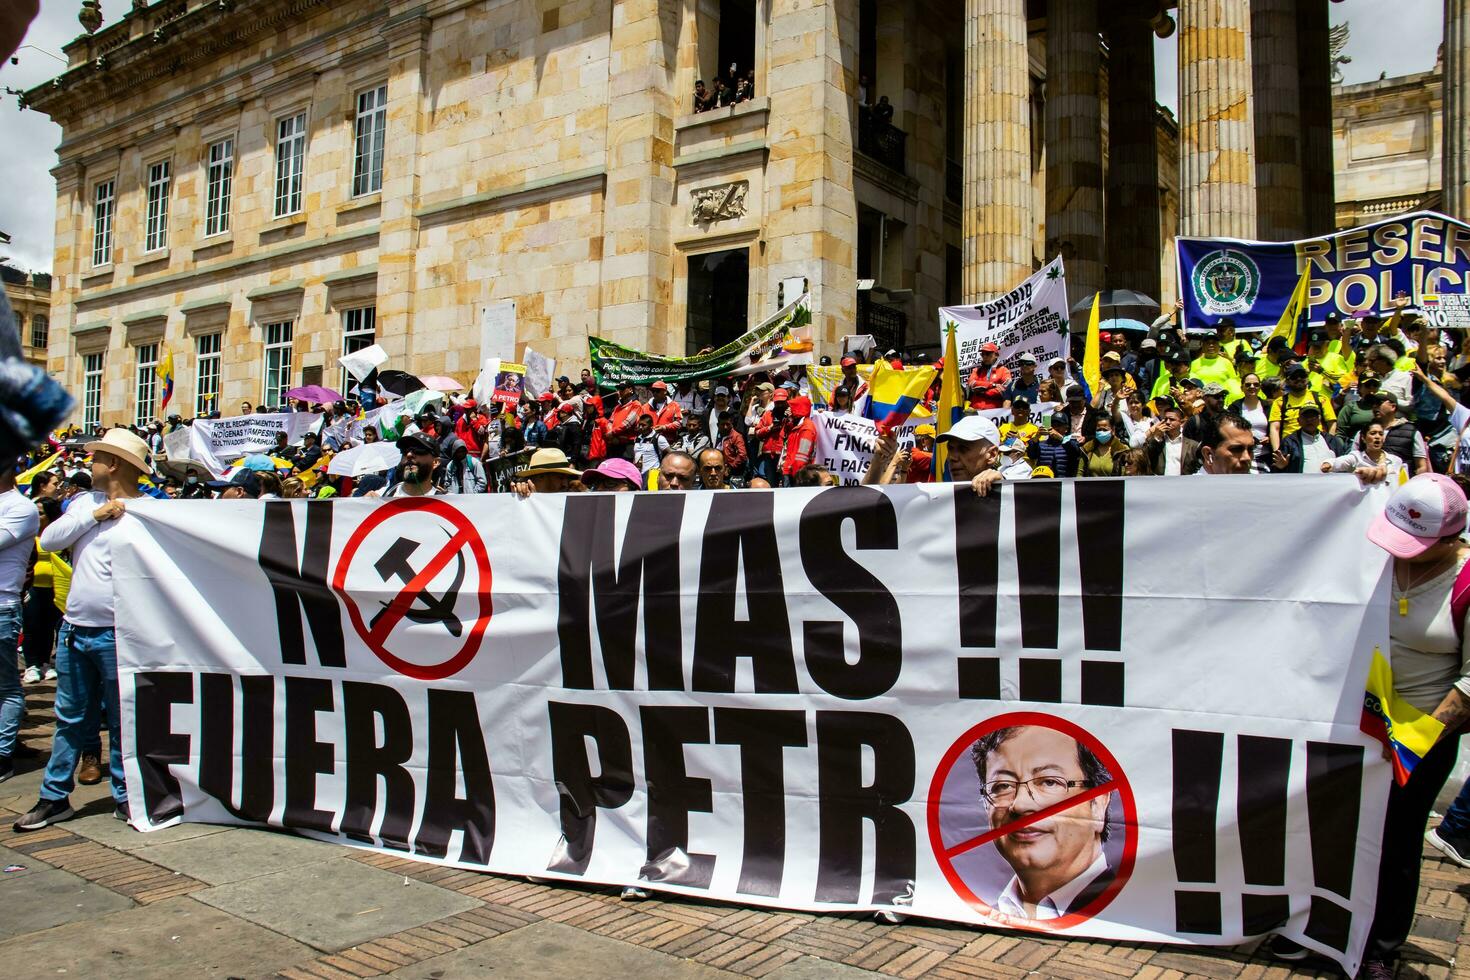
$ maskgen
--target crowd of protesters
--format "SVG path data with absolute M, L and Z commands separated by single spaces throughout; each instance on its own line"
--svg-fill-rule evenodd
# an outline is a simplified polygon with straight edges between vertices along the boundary
M 192 423 L 176 416 L 148 426 L 63 431 L 0 476 L 0 640 L 10 652 L 13 670 L 0 667 L 0 782 L 14 772 L 26 684 L 57 680 L 57 726 L 40 800 L 15 826 L 30 831 L 69 818 L 71 787 L 110 777 L 118 817 L 127 820 L 128 806 L 119 750 L 109 535 L 132 497 L 189 499 L 386 497 L 505 492 L 521 495 L 570 492 L 735 490 L 836 485 L 838 477 L 820 465 L 814 412 L 861 413 L 870 391 L 863 362 L 848 355 L 816 372 L 798 366 L 695 381 L 598 384 L 591 371 L 555 378 L 547 392 L 483 401 L 450 393 L 421 399 L 419 411 L 388 420 L 369 413 L 396 398 L 366 382 L 339 402 L 274 406 L 277 411 L 318 411 L 321 421 L 294 446 L 283 432 L 262 466 L 235 465 L 227 475 L 164 456 L 170 433 Z M 943 362 L 919 411 L 912 445 L 901 445 L 893 432 L 875 437 L 866 483 L 962 481 L 983 495 L 1003 480 L 1114 476 L 1254 475 L 1353 472 L 1365 483 L 1391 482 L 1407 493 L 1450 501 L 1427 559 L 1408 545 L 1396 550 L 1396 587 L 1406 597 L 1436 592 L 1425 618 L 1394 618 L 1393 658 L 1444 678 L 1421 691 L 1424 711 L 1447 712 L 1454 731 L 1470 719 L 1470 646 L 1449 621 L 1448 588 L 1470 555 L 1461 541 L 1469 476 L 1470 350 L 1398 299 L 1386 309 L 1327 321 L 1305 333 L 1299 350 L 1279 336 L 1260 344 L 1223 318 L 1207 332 L 1187 333 L 1168 312 L 1143 331 L 1107 331 L 1100 335 L 1098 384 L 1087 386 L 1082 344 L 1045 364 L 1024 353 L 1007 368 L 993 344 L 980 347 L 978 363 L 963 376 L 964 414 L 942 433 L 937 430 Z M 1389 962 L 1406 935 L 1417 879 L 1417 844 L 1427 825 L 1429 806 L 1451 769 L 1454 735 L 1391 804 L 1384 851 L 1402 857 L 1381 881 L 1372 963 Z M 1429 839 L 1457 863 L 1470 868 L 1470 794 Z M 331 473 L 335 457 L 392 437 L 393 465 L 351 477 Z M 1272 950 L 1287 960 L 1306 953 L 1278 936 Z M 893 368 L 932 362 L 888 352 Z M 105 723 L 110 738 L 104 766 L 100 733 Z M 243 402 L 241 414 L 271 410 Z

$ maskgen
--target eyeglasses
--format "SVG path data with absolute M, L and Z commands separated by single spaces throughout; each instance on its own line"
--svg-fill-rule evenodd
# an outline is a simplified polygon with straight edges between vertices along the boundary
M 1261 387 L 1259 383 L 1246 383 L 1242 385 L 1243 389 L 1248 390 L 1256 390 Z
M 1045 775 L 1026 780 L 997 779 L 987 782 L 980 791 L 993 806 L 1005 808 L 1013 805 L 1021 787 L 1025 786 L 1036 803 L 1046 805 L 1064 798 L 1071 789 L 1091 786 L 1089 780 L 1068 780 L 1059 776 Z

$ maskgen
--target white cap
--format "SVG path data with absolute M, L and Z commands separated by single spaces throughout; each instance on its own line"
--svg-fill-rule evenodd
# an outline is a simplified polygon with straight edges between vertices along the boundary
M 985 441 L 997 446 L 1001 442 L 997 426 L 988 418 L 978 415 L 966 415 L 945 433 L 938 436 L 937 441 L 955 440 L 964 442 Z

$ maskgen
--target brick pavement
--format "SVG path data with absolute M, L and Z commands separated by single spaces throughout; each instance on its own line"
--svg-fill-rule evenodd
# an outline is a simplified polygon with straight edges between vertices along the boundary
M 1224 980 L 1336 975 L 1334 968 L 1292 970 L 1251 955 L 1249 948 L 1223 949 L 1036 938 L 918 919 L 886 926 L 863 915 L 825 915 L 752 909 L 724 903 L 680 899 L 622 903 L 615 888 L 548 884 L 421 864 L 406 859 L 260 831 L 189 825 L 143 836 L 112 820 L 105 787 L 80 788 L 73 799 L 82 817 L 40 832 L 16 836 L 7 815 L 28 809 L 39 785 L 39 758 L 0 790 L 0 857 L 27 870 L 0 878 L 0 908 L 27 908 L 23 923 L 0 929 L 0 970 L 9 975 L 207 976 L 331 980 L 379 976 L 449 980 L 495 972 L 553 977 L 626 974 L 806 980 L 813 977 L 1000 978 L 1028 976 L 1156 980 L 1196 977 Z M 1470 979 L 1470 877 L 1428 850 L 1416 926 L 1398 976 Z M 27 689 L 28 719 L 22 738 L 40 749 L 48 743 L 52 690 L 46 685 Z

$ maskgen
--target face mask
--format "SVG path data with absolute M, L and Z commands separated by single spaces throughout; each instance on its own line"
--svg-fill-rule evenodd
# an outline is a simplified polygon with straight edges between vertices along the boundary
M 1111 441 L 1113 434 L 1111 431 L 1099 431 L 1095 433 L 1096 442 L 1102 445 L 1106 445 Z
M 190 476 L 186 478 L 186 483 L 190 485 L 196 485 L 199 481 L 198 476 Z

